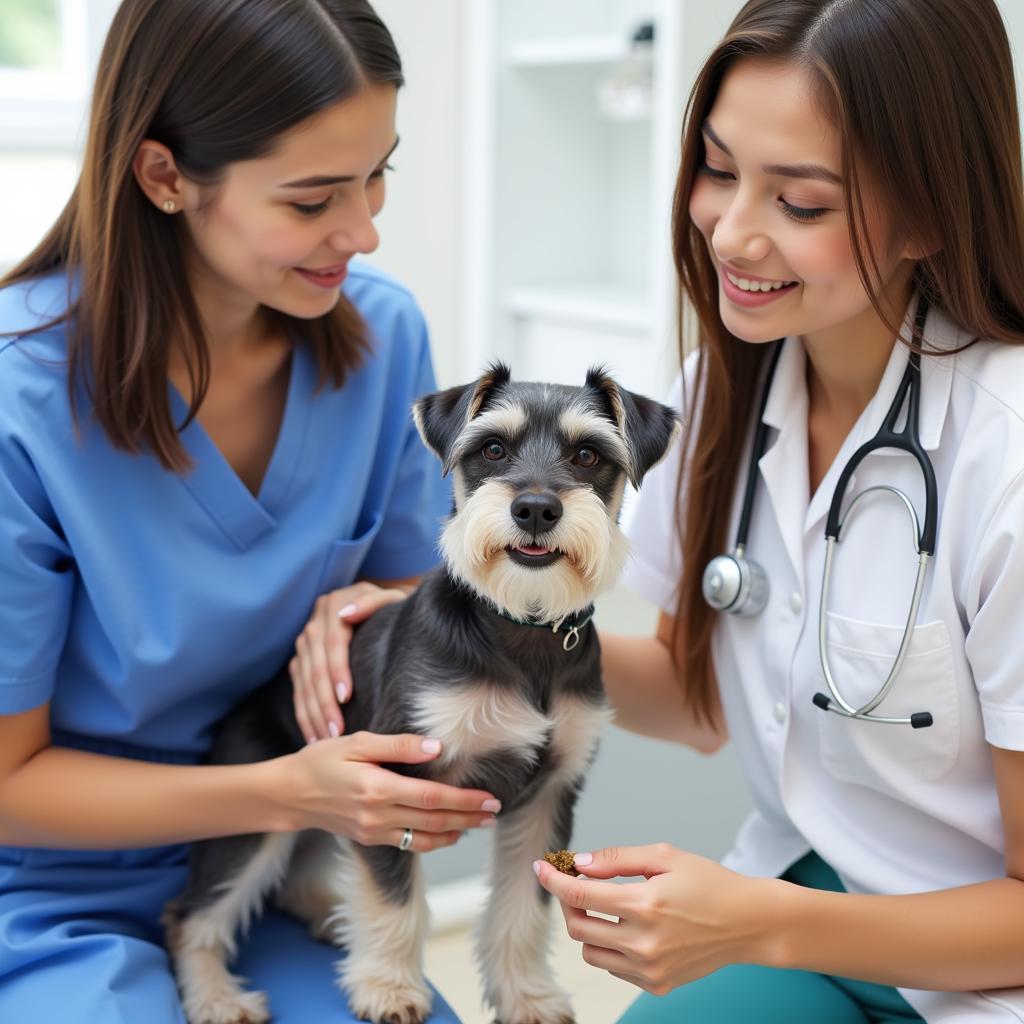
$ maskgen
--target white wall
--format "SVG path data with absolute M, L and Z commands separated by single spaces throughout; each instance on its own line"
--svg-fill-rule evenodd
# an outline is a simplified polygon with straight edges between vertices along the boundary
M 461 342 L 462 215 L 463 169 L 462 136 L 463 96 L 462 86 L 463 36 L 467 0 L 375 0 L 376 9 L 394 35 L 403 63 L 407 85 L 399 95 L 398 130 L 401 142 L 392 162 L 397 170 L 389 180 L 387 203 L 377 220 L 382 244 L 371 260 L 398 277 L 415 292 L 430 325 L 438 380 L 445 386 L 456 383 L 460 368 Z

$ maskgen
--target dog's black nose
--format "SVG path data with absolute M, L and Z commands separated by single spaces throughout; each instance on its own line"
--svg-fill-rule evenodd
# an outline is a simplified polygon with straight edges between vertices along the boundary
M 511 507 L 511 513 L 517 525 L 524 531 L 536 536 L 553 529 L 561 518 L 563 510 L 561 501 L 553 492 L 522 494 L 515 499 Z

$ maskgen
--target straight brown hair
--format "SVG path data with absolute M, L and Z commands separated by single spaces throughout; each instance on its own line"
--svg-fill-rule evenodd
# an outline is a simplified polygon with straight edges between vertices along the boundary
M 81 175 L 66 208 L 35 250 L 0 281 L 1 287 L 64 271 L 68 281 L 68 306 L 61 316 L 35 329 L 66 323 L 69 394 L 77 418 L 76 381 L 82 380 L 96 417 L 115 447 L 134 452 L 148 447 L 166 468 L 181 472 L 190 465 L 178 433 L 197 413 L 209 385 L 210 357 L 198 310 L 186 284 L 187 227 L 155 209 L 135 181 L 132 164 L 141 142 L 150 138 L 167 145 L 185 176 L 199 184 L 216 186 L 229 164 L 268 155 L 285 132 L 329 106 L 355 94 L 367 83 L 403 84 L 401 63 L 389 32 L 365 0 L 124 0 L 114 18 L 99 61 Z M 329 380 L 338 388 L 366 350 L 365 324 L 344 296 L 330 313 L 310 322 L 267 309 L 271 324 L 308 344 L 317 361 L 321 384 Z M 193 392 L 185 423 L 174 424 L 168 394 L 168 364 L 173 343 L 183 346 Z
M 1024 217 L 1020 133 L 1012 57 L 1005 29 L 993 0 L 749 0 L 700 70 L 687 103 L 673 213 L 673 254 L 680 282 L 680 360 L 688 349 L 683 312 L 687 299 L 697 318 L 695 385 L 686 411 L 676 521 L 683 562 L 672 648 L 687 707 L 702 721 L 715 722 L 718 705 L 711 644 L 718 615 L 703 600 L 701 584 L 705 564 L 727 547 L 728 510 L 741 472 L 741 460 L 769 346 L 750 344 L 727 332 L 718 313 L 718 276 L 703 237 L 687 211 L 695 178 L 705 158 L 702 130 L 728 69 L 745 57 L 767 58 L 797 66 L 811 77 L 818 109 L 836 126 L 844 142 L 842 168 L 844 201 L 858 273 L 877 313 L 903 343 L 910 344 L 883 308 L 875 288 L 877 264 L 865 226 L 864 174 L 898 234 L 930 254 L 915 263 L 912 286 L 974 337 L 1024 342 Z

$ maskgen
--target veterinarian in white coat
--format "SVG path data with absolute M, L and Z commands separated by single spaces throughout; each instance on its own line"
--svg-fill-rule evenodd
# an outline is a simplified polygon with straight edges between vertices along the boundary
M 583 959 L 647 990 L 623 1019 L 631 1024 L 674 1020 L 1024 1022 L 1024 651 L 1020 624 L 1024 595 L 1024 208 L 1012 67 L 1005 33 L 992 0 L 835 3 L 762 2 L 746 6 L 699 78 L 684 143 L 675 249 L 684 285 L 700 316 L 700 352 L 687 359 L 676 399 L 689 425 L 682 446 L 646 480 L 631 527 L 635 554 L 626 580 L 663 609 L 657 638 L 602 637 L 607 689 L 623 726 L 711 751 L 730 739 L 736 748 L 755 804 L 723 866 L 666 845 L 578 854 L 581 880 L 536 864 L 541 884 L 561 899 L 569 935 L 583 944 Z M 906 657 L 874 718 L 915 719 L 916 725 L 848 717 L 825 679 L 819 629 L 830 503 L 841 488 L 843 513 L 865 489 L 890 486 L 905 494 L 922 525 L 928 509 L 925 463 L 934 468 L 937 541 L 927 563 Z M 835 547 L 824 618 L 824 657 L 839 694 L 856 710 L 873 701 L 897 659 L 918 574 L 920 539 L 899 496 L 881 489 L 860 502 Z M 749 529 L 740 556 L 760 564 L 768 597 L 756 615 L 733 615 L 708 607 L 718 581 L 704 569 L 716 555 L 735 549 L 751 459 L 756 463 Z M 925 458 L 887 447 L 866 454 L 846 482 L 839 478 L 859 447 L 876 436 L 894 407 L 896 430 L 913 420 Z M 906 371 L 921 297 L 931 301 L 920 338 L 919 408 L 896 398 Z M 753 448 L 758 423 L 764 423 L 763 454 Z M 624 886 L 604 881 L 619 876 L 647 876 Z M 858 264 L 850 220 L 867 259 Z M 773 377 L 768 361 L 783 337 Z

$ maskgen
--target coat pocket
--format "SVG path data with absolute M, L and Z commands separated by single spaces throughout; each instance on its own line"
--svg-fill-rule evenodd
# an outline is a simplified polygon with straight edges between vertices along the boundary
M 907 656 L 890 692 L 872 714 L 889 717 L 908 717 L 915 712 L 931 712 L 933 725 L 923 728 L 851 719 L 831 712 L 821 712 L 817 718 L 823 766 L 834 778 L 897 794 L 916 782 L 932 782 L 947 774 L 957 759 L 960 742 L 960 723 L 956 676 L 948 630 L 945 622 L 940 620 L 915 626 Z M 903 636 L 904 625 L 878 625 L 829 614 L 827 648 L 833 679 L 845 701 L 859 707 L 871 700 L 882 686 L 894 662 Z

